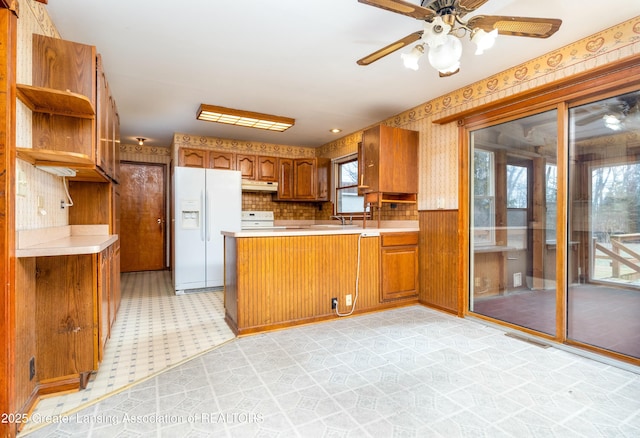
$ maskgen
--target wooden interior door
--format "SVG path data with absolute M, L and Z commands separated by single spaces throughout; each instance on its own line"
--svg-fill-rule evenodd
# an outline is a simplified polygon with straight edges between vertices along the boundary
M 166 195 L 166 168 L 165 164 L 121 162 L 121 272 L 161 270 L 166 268 L 166 209 L 165 205 Z

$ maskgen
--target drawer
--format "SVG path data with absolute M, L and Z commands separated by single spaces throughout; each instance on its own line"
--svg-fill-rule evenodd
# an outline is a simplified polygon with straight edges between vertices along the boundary
M 414 232 L 404 233 L 401 232 L 397 233 L 393 233 L 381 234 L 382 241 L 381 246 L 385 247 L 390 246 L 416 245 L 418 244 L 418 233 Z

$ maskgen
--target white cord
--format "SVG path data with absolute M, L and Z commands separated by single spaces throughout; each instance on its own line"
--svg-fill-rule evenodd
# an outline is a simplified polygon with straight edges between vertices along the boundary
M 69 191 L 67 185 L 66 177 L 62 176 L 62 180 L 65 191 L 66 194 L 69 201 L 69 203 L 64 203 L 63 205 L 67 207 L 74 206 L 73 201 L 69 193 Z
M 350 316 L 354 312 L 359 292 L 359 278 L 360 274 L 361 244 L 362 234 L 359 234 L 357 244 L 358 242 L 357 253 L 357 264 L 355 286 L 355 294 L 351 309 L 349 312 L 344 314 L 340 313 L 338 309 L 339 301 L 336 304 L 335 312 L 337 316 L 343 317 L 346 316 Z

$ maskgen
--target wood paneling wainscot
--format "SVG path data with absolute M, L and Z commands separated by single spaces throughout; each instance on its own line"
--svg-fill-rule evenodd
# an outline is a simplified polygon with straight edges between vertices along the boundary
M 345 304 L 345 296 L 350 293 L 355 301 L 355 288 L 358 242 L 358 234 L 339 234 L 335 235 L 304 235 L 277 237 L 225 237 L 226 282 L 225 295 L 226 320 L 239 335 L 336 317 L 331 307 L 331 298 L 338 297 L 340 313 L 347 313 L 350 309 Z M 361 245 L 359 292 L 354 314 L 417 302 L 413 299 L 381 304 L 379 291 L 380 237 L 362 237 Z
M 436 210 L 432 211 L 419 211 L 420 240 L 419 245 L 420 286 L 420 302 L 425 305 L 456 314 L 461 314 L 459 295 L 460 281 L 458 277 L 459 256 L 458 251 L 458 231 L 457 226 L 459 214 L 457 210 Z

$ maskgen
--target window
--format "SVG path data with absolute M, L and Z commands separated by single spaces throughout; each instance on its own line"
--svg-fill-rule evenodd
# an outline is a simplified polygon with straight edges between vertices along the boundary
M 348 214 L 352 215 L 363 214 L 364 210 L 364 197 L 358 195 L 358 161 L 357 154 L 353 154 L 334 161 L 335 189 L 336 193 L 335 200 L 335 214 Z
M 495 236 L 494 232 L 495 218 L 494 165 L 494 152 L 476 149 L 474 150 L 473 173 L 473 180 L 474 208 L 473 212 L 474 244 L 479 245 L 495 244 Z

